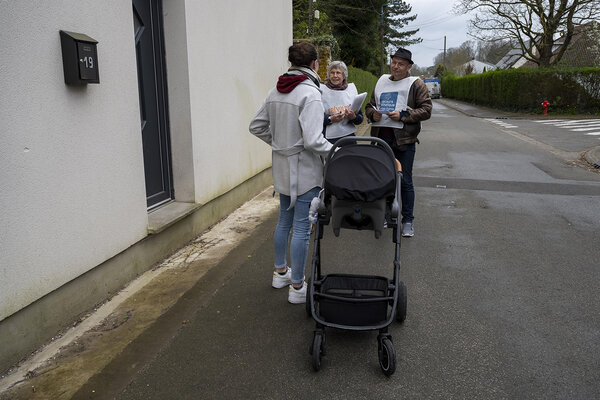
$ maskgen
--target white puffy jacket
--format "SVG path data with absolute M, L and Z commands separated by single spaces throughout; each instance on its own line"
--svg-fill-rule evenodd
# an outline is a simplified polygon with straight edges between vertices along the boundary
M 270 91 L 264 103 L 250 123 L 249 132 L 272 146 L 272 171 L 275 192 L 291 196 L 291 202 L 290 209 L 294 205 L 297 196 L 305 193 L 314 187 L 322 186 L 323 174 L 323 161 L 322 156 L 326 156 L 332 146 L 322 135 L 323 127 L 324 110 L 321 100 L 321 91 L 309 78 L 301 82 L 289 93 L 280 93 L 275 87 Z M 293 74 L 298 71 L 290 70 L 287 74 Z

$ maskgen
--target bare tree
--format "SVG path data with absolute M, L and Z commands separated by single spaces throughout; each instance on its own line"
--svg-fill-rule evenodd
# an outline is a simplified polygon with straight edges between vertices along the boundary
M 483 41 L 479 40 L 477 43 L 476 58 L 477 60 L 485 62 L 492 64 L 496 64 L 507 52 L 513 48 L 513 47 L 509 41 L 503 41 L 499 40 L 493 41 Z
M 467 75 L 473 74 L 474 70 L 474 66 L 470 63 L 468 63 L 464 68 L 464 73 L 465 77 Z
M 446 69 L 458 74 L 462 72 L 460 69 L 463 64 L 475 58 L 476 53 L 473 41 L 464 41 L 459 47 L 449 48 L 446 52 L 445 58 L 443 52 L 438 54 L 433 60 L 436 65 L 445 63 Z
M 470 35 L 481 40 L 509 40 L 519 44 L 525 58 L 542 67 L 549 67 L 559 62 L 570 43 L 573 35 L 575 26 L 597 19 L 600 15 L 600 0 L 458 0 L 455 10 L 457 13 L 476 12 L 475 16 L 470 22 Z M 561 34 L 563 39 L 557 40 Z

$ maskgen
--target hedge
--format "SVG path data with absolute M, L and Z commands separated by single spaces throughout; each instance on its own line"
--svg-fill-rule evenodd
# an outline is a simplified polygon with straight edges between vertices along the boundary
M 460 77 L 446 76 L 441 79 L 442 97 L 452 98 L 486 106 L 513 111 L 539 113 L 543 112 L 541 105 L 544 100 L 550 101 L 550 113 L 557 113 L 578 114 L 585 113 L 600 114 L 600 68 L 544 69 L 532 69 L 520 68 L 494 71 Z
M 362 109 L 364 115 L 364 107 L 369 101 L 374 88 L 377 82 L 378 77 L 367 71 L 350 66 L 348 66 L 348 82 L 352 82 L 356 85 L 358 93 L 367 92 L 367 97 L 363 104 Z

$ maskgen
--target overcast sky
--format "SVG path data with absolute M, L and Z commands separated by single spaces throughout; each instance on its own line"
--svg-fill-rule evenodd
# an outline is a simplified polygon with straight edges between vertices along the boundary
M 406 0 L 412 7 L 411 15 L 417 14 L 417 19 L 403 29 L 412 29 L 419 28 L 417 35 L 424 40 L 419 44 L 411 46 L 407 48 L 412 52 L 414 63 L 421 67 L 427 67 L 433 65 L 433 60 L 439 53 L 443 52 L 444 44 L 444 36 L 446 36 L 446 48 L 459 47 L 464 41 L 474 40 L 467 35 L 467 26 L 470 18 L 469 15 L 462 15 L 458 16 L 452 13 L 454 0 Z

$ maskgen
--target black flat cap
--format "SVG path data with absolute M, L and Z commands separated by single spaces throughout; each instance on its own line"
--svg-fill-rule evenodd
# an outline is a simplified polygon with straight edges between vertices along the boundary
M 402 58 L 408 61 L 409 61 L 410 64 L 414 64 L 411 58 L 412 57 L 412 53 L 408 50 L 403 48 L 398 48 L 392 57 L 397 57 Z

